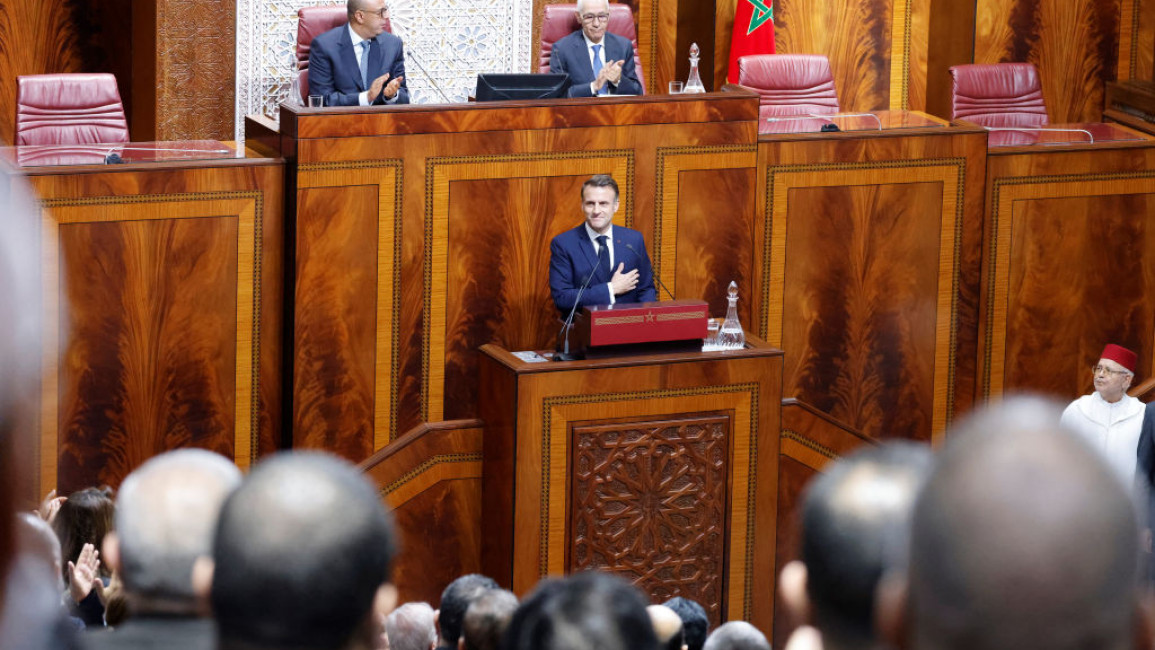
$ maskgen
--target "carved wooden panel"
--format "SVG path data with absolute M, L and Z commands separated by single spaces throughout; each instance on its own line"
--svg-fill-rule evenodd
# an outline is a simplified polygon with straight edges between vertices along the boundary
M 1039 69 L 1044 97 L 1051 121 L 1056 123 L 1098 121 L 1102 113 L 1105 83 L 1115 78 L 1119 44 L 1120 0 L 1073 0 L 1069 2 L 1040 2 L 1036 0 L 981 0 L 976 7 L 974 63 L 1031 62 Z
M 941 435 L 953 414 L 965 409 L 972 399 L 981 237 L 980 192 L 985 149 L 982 133 L 941 130 L 935 135 L 887 139 L 865 136 L 858 150 L 832 142 L 763 138 L 760 162 L 766 160 L 764 218 L 759 235 L 762 281 L 755 295 L 759 325 L 767 340 L 785 351 L 784 395 L 797 397 L 872 437 L 898 437 L 927 440 Z
M 40 447 L 34 460 L 41 494 L 58 487 L 63 492 L 102 483 L 114 485 L 147 458 L 175 447 L 198 446 L 218 451 L 245 467 L 260 454 L 280 447 L 282 240 L 281 204 L 282 166 L 258 159 L 255 163 L 169 169 L 132 166 L 103 173 L 70 173 L 65 169 L 39 168 L 29 180 L 43 199 L 42 272 L 45 324 L 42 339 L 44 365 L 40 396 Z
M 236 0 L 156 0 L 156 49 L 155 53 L 156 83 L 155 113 L 156 117 L 156 140 L 192 139 L 212 139 L 231 140 L 234 130 Z
M 1150 143 L 1122 149 L 1055 152 L 1042 148 L 1036 152 L 991 156 L 987 229 L 990 240 L 984 261 L 982 396 L 998 396 L 1009 390 L 1035 390 L 1067 399 L 1093 391 L 1089 369 L 1107 342 L 1123 344 L 1139 353 L 1138 377 L 1148 377 L 1155 366 L 1155 309 L 1149 299 L 1155 289 L 1155 271 L 1150 262 L 1155 252 L 1155 148 Z
M 572 473 L 569 571 L 600 570 L 620 575 L 643 590 L 656 603 L 679 595 L 705 604 L 712 626 L 719 625 L 723 611 L 726 503 L 726 487 L 729 459 L 730 421 L 727 415 L 703 415 L 660 421 L 627 422 L 572 426 Z

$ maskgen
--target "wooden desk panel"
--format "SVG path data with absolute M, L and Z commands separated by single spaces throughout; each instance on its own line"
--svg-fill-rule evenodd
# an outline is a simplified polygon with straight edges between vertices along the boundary
M 364 458 L 403 431 L 422 422 L 477 415 L 477 347 L 494 341 L 512 349 L 551 347 L 558 326 L 547 283 L 550 238 L 581 223 L 580 186 L 593 173 L 612 173 L 622 187 L 621 206 L 615 222 L 643 232 L 658 275 L 679 298 L 706 298 L 717 315 L 724 314 L 724 287 L 732 280 L 751 287 L 755 149 L 757 105 L 754 96 L 740 93 L 715 96 L 412 107 L 386 112 L 351 109 L 285 111 L 283 123 L 297 157 L 294 418 L 295 445 L 333 449 L 352 459 Z
M 814 406 L 846 425 L 876 438 L 894 437 L 927 440 L 941 436 L 952 416 L 970 406 L 973 397 L 975 338 L 979 281 L 979 248 L 982 240 L 981 193 L 985 153 L 985 132 L 968 127 L 759 137 L 759 194 L 755 228 L 757 278 L 754 320 L 769 343 L 784 350 L 784 394 Z
M 1004 151 L 992 149 L 988 164 L 986 221 L 987 243 L 984 250 L 980 372 L 982 397 L 997 397 L 1011 390 L 1039 391 L 1066 400 L 1093 390 L 1089 369 L 1107 342 L 1123 344 L 1139 353 L 1138 377 L 1148 377 L 1155 368 L 1155 304 L 1150 300 L 1155 291 L 1155 169 L 1155 138 L 1141 142 L 1067 147 L 1025 147 Z
M 781 353 L 751 336 L 751 350 L 720 353 L 686 353 L 559 363 L 524 363 L 497 345 L 484 346 L 481 366 L 482 416 L 485 423 L 483 486 L 486 533 L 481 542 L 484 572 L 523 595 L 543 577 L 596 567 L 625 576 L 658 602 L 679 594 L 702 602 L 713 621 L 748 620 L 768 633 L 773 622 L 774 542 L 780 402 Z
M 40 197 L 44 328 L 42 343 L 44 364 L 40 398 L 40 439 L 35 490 L 41 495 L 54 488 L 63 493 L 91 485 L 115 484 L 147 458 L 176 447 L 195 446 L 215 450 L 246 468 L 258 455 L 280 447 L 282 256 L 282 166 L 280 160 L 252 159 L 88 167 L 34 167 L 21 170 Z

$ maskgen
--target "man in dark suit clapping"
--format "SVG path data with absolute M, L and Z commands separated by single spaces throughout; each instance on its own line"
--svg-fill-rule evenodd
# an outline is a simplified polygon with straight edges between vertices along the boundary
M 325 106 L 365 106 L 376 104 L 409 104 L 409 95 L 405 82 L 404 55 L 402 40 L 384 30 L 389 18 L 385 0 L 347 0 L 349 23 L 318 35 L 312 42 L 309 60 L 309 76 L 310 94 L 324 95 Z
M 571 86 L 568 93 L 570 97 L 587 97 L 612 94 L 635 95 L 643 94 L 643 89 L 637 77 L 632 43 L 627 39 L 607 31 L 609 20 L 609 7 L 606 0 L 580 0 L 577 4 L 577 14 L 583 28 L 563 38 L 555 44 L 550 57 L 550 73 L 566 73 L 570 75 Z

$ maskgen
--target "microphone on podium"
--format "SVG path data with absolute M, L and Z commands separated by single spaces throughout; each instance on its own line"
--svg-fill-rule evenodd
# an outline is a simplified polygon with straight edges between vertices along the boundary
M 571 326 L 576 314 L 577 309 L 580 304 L 581 297 L 597 271 L 603 254 L 607 254 L 606 247 L 602 247 L 598 255 L 598 262 L 591 270 L 580 287 L 572 307 L 559 333 L 559 337 L 564 335 L 563 349 L 557 352 L 553 357 L 553 361 L 567 361 L 576 360 L 577 357 L 570 354 L 569 345 L 569 336 L 568 331 Z
M 651 269 L 651 276 L 665 292 L 669 296 L 671 300 L 675 300 L 674 295 L 668 289 L 657 275 L 653 274 Z M 628 249 L 633 252 L 640 262 L 641 255 L 631 244 L 622 242 L 620 240 L 616 243 L 621 243 Z

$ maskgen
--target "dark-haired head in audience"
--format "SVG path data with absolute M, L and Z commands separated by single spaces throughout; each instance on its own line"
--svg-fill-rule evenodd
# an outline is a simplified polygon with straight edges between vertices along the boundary
M 411 602 L 400 606 L 388 615 L 385 625 L 390 650 L 432 650 L 437 645 L 437 635 L 435 623 L 435 612 L 429 604 L 424 602 Z
M 897 642 L 916 648 L 974 650 L 1056 650 L 1094 648 L 1099 650 L 1150 647 L 1152 628 L 1141 612 L 1138 584 L 1138 531 L 1135 508 L 1126 489 L 1104 460 L 1080 438 L 1058 426 L 1060 406 L 1035 399 L 1013 397 L 975 415 L 948 434 L 948 441 L 913 510 L 907 599 L 887 597 L 886 613 Z M 907 625 L 900 625 L 903 611 L 909 614 Z M 887 580 L 888 588 L 901 582 Z
M 698 602 L 681 597 L 674 597 L 662 604 L 675 612 L 682 621 L 684 642 L 688 650 L 701 650 L 708 634 L 709 620 L 705 610 Z
M 512 592 L 500 589 L 487 590 L 471 602 L 465 613 L 463 624 L 463 631 L 458 650 L 498 650 L 501 639 L 518 606 L 518 600 Z
M 456 578 L 443 591 L 437 617 L 440 636 L 439 647 L 456 649 L 462 633 L 463 618 L 468 607 L 472 601 L 487 591 L 500 588 L 496 581 L 486 576 L 478 574 L 469 574 Z
M 663 650 L 686 650 L 684 639 L 682 620 L 673 610 L 663 605 L 649 605 L 647 609 L 659 646 Z
M 813 625 L 821 632 L 825 650 L 853 650 L 878 646 L 875 624 L 875 593 L 882 574 L 905 556 L 910 514 L 917 492 L 932 466 L 932 453 L 927 445 L 904 441 L 893 441 L 863 448 L 829 464 L 807 487 L 802 502 L 801 559 L 785 566 L 779 583 L 784 604 L 796 620 Z
M 198 601 L 192 582 L 194 564 L 210 560 L 213 533 L 223 501 L 240 484 L 241 474 L 233 462 L 217 454 L 201 449 L 182 449 L 153 457 L 127 476 L 118 491 L 115 516 L 116 530 L 107 535 L 104 542 L 104 561 L 118 572 L 132 619 L 110 633 L 91 637 L 89 645 L 93 648 L 138 647 L 146 641 L 153 645 L 177 645 L 181 641 L 200 640 L 203 647 L 210 647 L 215 641 L 211 622 L 196 618 L 207 611 L 206 604 Z
M 112 489 L 105 487 L 100 488 L 86 488 L 72 493 L 60 508 L 52 525 L 61 543 L 62 553 L 65 563 L 76 560 L 80 555 L 84 544 L 92 544 L 96 549 L 100 549 L 104 538 L 113 528 L 114 505 Z M 108 576 L 111 570 L 103 563 L 100 569 L 102 575 Z M 62 572 L 62 579 L 68 580 L 67 567 Z
M 764 635 L 752 625 L 744 621 L 731 621 L 720 626 L 709 635 L 704 645 L 704 650 L 770 650 L 770 644 Z
M 647 601 L 636 589 L 621 579 L 604 573 L 590 572 L 575 575 L 563 580 L 546 580 L 524 601 L 515 614 L 503 640 L 502 650 L 657 650 L 658 644 L 646 609 Z
M 383 620 L 396 602 L 396 590 L 389 581 L 396 544 L 391 520 L 373 486 L 347 462 L 316 452 L 281 453 L 259 464 L 223 504 L 213 546 L 215 566 L 211 579 L 211 600 L 218 625 L 221 648 L 320 650 L 371 647 L 381 638 Z M 207 581 L 202 573 L 196 581 L 203 587 Z

